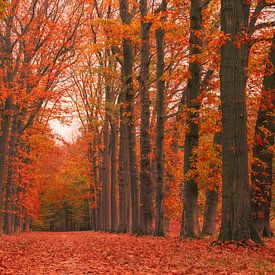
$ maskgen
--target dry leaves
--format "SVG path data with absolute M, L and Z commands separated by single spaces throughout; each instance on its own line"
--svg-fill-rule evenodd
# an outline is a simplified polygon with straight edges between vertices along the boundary
M 275 258 L 274 240 L 267 241 L 267 246 L 255 249 L 232 246 L 224 247 L 210 247 L 211 240 L 190 240 L 180 241 L 176 238 L 137 237 L 125 234 L 112 234 L 88 232 L 50 233 L 35 232 L 9 236 L 0 236 L 0 274 L 84 274 L 274 274 L 275 270 L 273 262 Z

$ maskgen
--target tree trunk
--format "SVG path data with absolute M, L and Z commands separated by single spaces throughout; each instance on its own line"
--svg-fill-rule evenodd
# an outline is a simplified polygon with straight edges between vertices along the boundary
M 119 227 L 118 231 L 121 233 L 126 233 L 127 231 L 127 224 L 128 218 L 127 214 L 126 191 L 127 186 L 128 186 L 126 165 L 128 161 L 128 155 L 126 151 L 127 146 L 126 143 L 127 136 L 126 133 L 126 126 L 123 106 L 121 106 L 120 115 L 120 139 L 119 144 L 120 142 L 119 149 Z
M 248 26 L 248 21 L 250 5 L 244 1 L 232 0 L 222 0 L 221 11 L 221 28 L 224 33 L 231 36 L 222 46 L 221 51 L 220 83 L 221 89 L 222 125 L 222 143 L 223 147 L 222 154 L 222 178 L 223 182 L 222 193 L 222 221 L 219 239 L 222 242 L 231 240 L 235 241 L 248 240 L 260 241 L 259 237 L 253 226 L 250 208 L 250 199 L 248 179 L 248 157 L 247 134 L 247 123 L 246 100 L 245 91 L 247 79 L 245 70 L 248 63 L 248 46 L 245 44 L 237 45 L 235 42 L 236 37 L 241 31 L 245 31 Z
M 151 24 L 150 22 L 146 22 L 147 10 L 147 0 L 141 0 L 140 3 L 141 25 L 141 60 L 139 80 L 140 86 L 141 110 L 140 140 L 140 200 L 141 198 L 140 207 L 140 220 L 141 230 L 143 234 L 152 234 L 152 178 L 150 163 L 150 154 L 151 150 L 150 141 L 149 127 L 150 123 L 150 109 L 149 86 L 149 62 L 150 46 L 149 35 Z
M 165 81 L 161 78 L 163 78 L 165 64 L 164 63 L 164 40 L 165 30 L 158 28 L 155 33 L 156 37 L 157 59 L 157 102 L 156 106 L 157 110 L 156 135 L 156 165 L 157 169 L 156 188 L 156 214 L 155 231 L 155 235 L 160 236 L 164 236 L 164 186 L 164 148 L 163 148 L 165 113 L 165 94 L 164 96 L 165 88 Z M 161 4 L 160 9 L 163 13 L 167 8 L 167 1 L 163 0 Z M 165 20 L 165 16 L 161 16 L 161 21 Z
M 2 213 L 3 207 L 4 184 L 5 170 L 6 159 L 7 149 L 7 145 L 9 134 L 10 125 L 11 119 L 11 114 L 10 114 L 12 107 L 12 96 L 9 96 L 6 101 L 5 104 L 4 109 L 4 113 L 2 117 L 3 120 L 1 124 L 1 129 L 0 134 L 1 132 L 0 139 L 0 234 L 2 233 L 3 227 L 3 217 Z
M 204 221 L 202 233 L 204 235 L 214 235 L 216 232 L 216 220 L 218 203 L 218 199 L 219 193 L 218 194 L 219 187 L 219 183 L 215 184 L 217 185 L 212 186 L 206 190 L 206 202 L 204 216 Z M 221 135 L 220 133 L 216 133 L 214 137 L 214 150 L 217 150 L 219 156 L 221 157 L 220 147 L 221 143 Z M 219 168 L 215 162 L 211 168 L 215 170 L 210 172 L 212 173 L 219 173 Z
M 255 144 L 253 148 L 253 155 L 256 160 L 252 165 L 252 215 L 255 227 L 258 233 L 262 237 L 271 237 L 274 235 L 270 226 L 270 213 L 272 193 L 272 160 L 273 156 L 270 148 L 274 147 L 274 133 L 275 127 L 273 113 L 275 101 L 274 93 L 275 89 L 275 74 L 274 70 L 275 64 L 275 35 L 274 35 L 269 57 L 269 63 L 267 63 L 266 74 L 264 78 L 264 87 L 262 92 L 261 99 L 255 130 Z M 268 134 L 261 129 L 266 129 L 270 132 Z M 271 75 L 272 69 L 273 65 L 273 72 Z
M 101 228 L 105 231 L 109 231 L 110 229 L 110 155 L 109 151 L 110 141 L 110 113 L 109 115 L 110 109 L 109 111 L 110 97 L 111 87 L 107 84 L 106 85 L 105 90 L 106 98 L 105 115 L 104 134 L 103 132 L 104 137 L 103 138 L 104 142 L 103 163 L 103 176 L 102 197 L 102 206 L 103 214 L 102 212 L 103 224 L 103 228 Z
M 131 191 L 132 229 L 132 233 L 138 233 L 139 229 L 139 222 L 138 199 L 138 189 L 137 172 L 136 141 L 136 134 L 134 116 L 134 97 L 133 80 L 132 76 L 133 72 L 133 61 L 132 44 L 129 38 L 125 37 L 123 40 L 123 87 L 125 90 L 126 99 L 125 102 L 126 104 L 127 122 L 126 126 L 129 143 L 129 153 L 130 175 Z M 129 12 L 129 5 L 127 0 L 120 0 L 120 15 L 123 23 L 129 25 L 130 25 L 131 21 L 131 15 Z
M 216 219 L 218 200 L 218 194 L 217 190 L 213 190 L 207 189 L 206 192 L 206 202 L 204 216 L 204 221 L 202 233 L 204 235 L 211 235 L 215 234 L 216 230 Z
M 187 96 L 186 94 L 187 107 L 189 111 L 187 121 L 187 126 L 188 128 L 185 136 L 184 151 L 184 172 L 185 176 L 191 171 L 192 165 L 191 161 L 194 156 L 193 151 L 198 145 L 199 139 L 199 130 L 197 122 L 195 121 L 198 116 L 199 102 L 197 102 L 201 87 L 201 64 L 197 61 L 190 60 L 189 66 L 190 78 L 189 78 L 186 90 Z M 183 207 L 184 211 L 183 226 L 182 238 L 194 238 L 199 236 L 200 232 L 198 218 L 198 187 L 194 178 L 189 179 L 185 179 L 183 197 Z M 190 23 L 190 54 L 191 58 L 197 57 L 201 52 L 202 43 L 196 32 L 202 31 L 202 26 L 201 1 L 197 0 L 191 0 Z
M 5 215 L 5 222 L 4 229 L 5 233 L 10 234 L 8 233 L 13 233 L 12 222 L 12 218 L 13 214 L 12 213 L 13 195 L 14 187 L 14 172 L 16 168 L 15 165 L 15 151 L 17 140 L 16 133 L 17 135 L 16 129 L 17 131 L 17 120 L 15 117 L 12 122 L 10 139 L 9 146 L 9 158 L 7 168 L 7 183 L 6 188 Z
M 115 123 L 112 118 L 111 121 L 111 136 L 110 140 L 111 152 L 111 232 L 115 232 L 117 229 L 117 190 L 116 192 L 117 186 L 117 128 Z

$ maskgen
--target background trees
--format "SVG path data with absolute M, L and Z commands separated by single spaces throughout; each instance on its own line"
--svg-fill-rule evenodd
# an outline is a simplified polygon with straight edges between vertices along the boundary
M 271 162 L 263 160 L 272 142 L 268 111 L 272 109 L 270 92 L 262 92 L 272 90 L 272 51 L 267 59 L 274 29 L 270 18 L 275 4 L 264 1 L 253 1 L 244 5 L 223 0 L 221 8 L 218 1 L 99 1 L 54 1 L 11 1 L 0 24 L 1 60 L 1 94 L 0 101 L 1 127 L 0 146 L 1 226 L 7 232 L 15 231 L 13 223 L 27 224 L 36 217 L 36 228 L 51 230 L 78 230 L 83 229 L 163 235 L 169 230 L 169 223 L 182 225 L 181 238 L 192 238 L 204 234 L 214 234 L 221 212 L 219 187 L 223 185 L 223 199 L 221 240 L 252 238 L 252 221 L 249 208 L 250 202 L 249 176 L 252 168 L 254 222 L 258 224 L 262 212 L 268 221 L 271 196 L 266 196 L 264 210 L 256 202 L 263 192 L 262 171 L 269 173 L 268 188 L 270 194 L 270 181 Z M 58 138 L 54 141 L 48 122 L 63 115 L 63 123 L 69 123 L 70 116 L 78 119 L 79 136 L 69 144 Z M 240 196 L 246 198 L 245 208 L 240 203 Z M 259 144 L 259 136 L 269 142 Z M 260 169 L 259 161 L 269 163 Z M 263 225 L 256 228 L 262 236 Z M 231 24 L 224 19 L 232 16 Z M 14 222 L 15 216 L 25 217 Z M 240 223 L 247 227 L 237 228 Z M 40 200 L 40 212 L 37 211 Z

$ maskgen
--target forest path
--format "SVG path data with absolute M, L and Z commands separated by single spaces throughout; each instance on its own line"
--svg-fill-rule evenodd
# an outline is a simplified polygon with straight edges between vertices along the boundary
M 176 238 L 135 237 L 130 235 L 87 232 L 63 232 L 57 233 L 37 232 L 0 237 L 0 274 L 29 274 L 64 274 L 68 275 L 81 274 L 227 274 L 235 272 L 239 274 L 250 274 L 271 273 L 275 272 L 272 262 L 275 258 L 275 240 L 269 241 L 268 246 L 262 247 L 258 249 L 229 247 L 225 248 L 214 248 L 209 246 L 211 240 L 192 240 L 180 241 Z

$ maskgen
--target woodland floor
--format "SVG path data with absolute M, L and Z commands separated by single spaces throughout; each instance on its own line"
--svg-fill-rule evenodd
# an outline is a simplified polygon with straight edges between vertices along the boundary
M 224 247 L 210 247 L 211 240 L 190 240 L 180 241 L 176 238 L 137 237 L 128 235 L 86 232 L 54 233 L 34 232 L 0 237 L 0 274 L 66 274 L 70 275 L 79 274 L 275 274 L 274 262 L 275 258 L 275 240 L 266 240 L 267 246 L 259 248 L 244 248 L 231 245 Z

